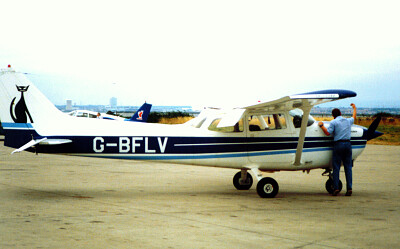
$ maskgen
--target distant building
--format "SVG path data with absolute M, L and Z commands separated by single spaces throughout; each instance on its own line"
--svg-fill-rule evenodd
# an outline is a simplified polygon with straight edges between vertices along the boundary
M 72 100 L 66 100 L 66 106 L 65 110 L 68 111 L 72 111 L 73 110 L 72 105 Z
M 117 98 L 115 97 L 111 97 L 110 100 L 110 104 L 111 108 L 116 108 L 117 106 Z

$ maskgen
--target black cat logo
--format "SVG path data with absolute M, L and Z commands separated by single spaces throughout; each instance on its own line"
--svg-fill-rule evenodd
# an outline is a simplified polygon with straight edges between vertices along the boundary
M 24 97 L 24 92 L 28 91 L 29 85 L 27 86 L 16 86 L 18 91 L 21 92 L 21 97 L 17 104 L 15 106 L 14 111 L 13 113 L 13 108 L 16 97 L 12 100 L 10 107 L 10 114 L 15 123 L 27 123 L 27 116 L 28 116 L 31 123 L 33 123 L 33 120 L 27 108 Z M 15 112 L 15 117 L 14 115 Z

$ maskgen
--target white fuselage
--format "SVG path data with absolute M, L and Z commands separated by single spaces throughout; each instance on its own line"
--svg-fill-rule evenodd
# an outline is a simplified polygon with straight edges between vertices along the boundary
M 32 126 L 40 136 L 55 139 L 72 139 L 73 146 L 68 144 L 60 146 L 55 150 L 59 153 L 82 156 L 124 159 L 149 160 L 196 165 L 245 169 L 256 168 L 267 171 L 292 170 L 304 170 L 318 168 L 329 168 L 331 163 L 333 139 L 325 135 L 311 117 L 306 132 L 306 138 L 300 164 L 295 166 L 294 163 L 300 128 L 296 128 L 295 115 L 289 112 L 281 111 L 253 115 L 252 113 L 244 112 L 235 126 L 218 128 L 218 123 L 223 116 L 220 112 L 204 114 L 185 124 L 179 125 L 149 124 L 125 122 L 108 122 L 104 120 L 88 119 L 72 119 L 66 116 L 63 122 L 48 123 L 44 126 Z M 363 137 L 363 128 L 358 126 L 352 126 L 353 159 L 357 158 L 365 147 L 366 141 Z M 39 146 L 38 152 L 52 153 L 54 146 Z

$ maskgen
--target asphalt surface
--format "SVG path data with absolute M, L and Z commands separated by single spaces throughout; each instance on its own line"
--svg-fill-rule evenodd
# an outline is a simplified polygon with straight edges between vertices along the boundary
M 33 154 L 25 152 L 10 155 L 12 149 L 4 147 L 0 140 L 0 248 L 400 248 L 400 146 L 387 146 L 369 145 L 356 162 L 353 171 L 354 178 L 353 196 L 345 198 L 344 193 L 336 197 L 328 195 L 324 186 L 327 178 L 321 176 L 322 170 L 314 170 L 307 174 L 300 172 L 280 172 L 268 175 L 279 181 L 280 191 L 275 199 L 259 199 L 254 186 L 248 191 L 237 191 L 232 184 L 232 179 L 237 170 L 130 161 L 72 157 L 57 155 Z M 342 171 L 341 179 L 346 182 Z

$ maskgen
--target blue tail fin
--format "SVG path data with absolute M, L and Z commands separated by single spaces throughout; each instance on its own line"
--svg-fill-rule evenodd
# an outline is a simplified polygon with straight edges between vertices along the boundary
M 136 112 L 131 118 L 126 120 L 126 121 L 143 122 L 147 122 L 148 117 L 152 106 L 151 104 L 144 103 Z

